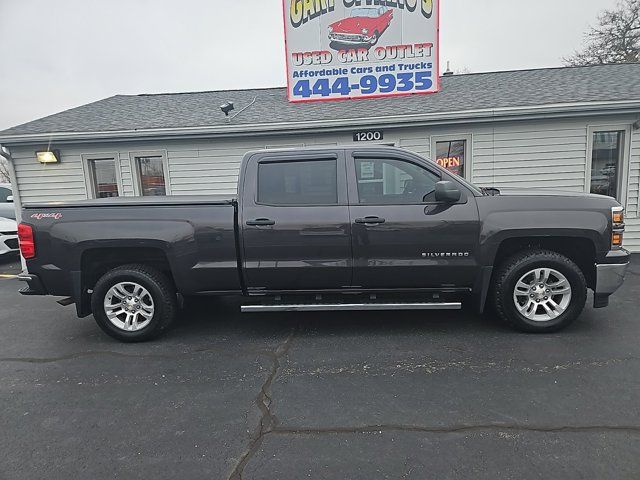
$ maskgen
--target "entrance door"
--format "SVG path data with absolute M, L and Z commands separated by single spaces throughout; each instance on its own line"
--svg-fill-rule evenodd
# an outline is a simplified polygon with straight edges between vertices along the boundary
M 355 150 L 347 163 L 354 263 L 353 286 L 372 289 L 407 288 L 472 287 L 478 267 L 476 258 L 479 228 L 478 213 L 474 197 L 468 190 L 460 185 L 463 194 L 460 202 L 453 204 L 435 203 L 435 185 L 445 175 L 434 167 L 417 159 L 372 156 Z
M 241 220 L 243 235 L 245 277 L 248 289 L 255 291 L 320 290 L 343 288 L 350 285 L 352 264 L 351 257 L 349 212 L 346 197 L 346 177 L 343 152 L 315 153 L 311 152 L 254 156 L 247 165 L 244 180 Z

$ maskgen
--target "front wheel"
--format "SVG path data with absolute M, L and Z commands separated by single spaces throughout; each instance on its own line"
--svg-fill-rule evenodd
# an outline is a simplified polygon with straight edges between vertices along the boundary
M 175 318 L 177 310 L 177 301 L 175 289 L 164 274 L 146 265 L 125 265 L 109 271 L 99 279 L 94 288 L 91 300 L 93 315 L 99 327 L 109 335 L 123 342 L 137 342 L 149 340 L 162 334 Z
M 493 295 L 493 299 L 496 311 L 501 319 L 522 331 L 540 333 L 557 331 L 571 324 L 582 313 L 586 300 L 586 282 L 582 271 L 572 260 L 556 252 L 541 250 L 533 250 L 519 253 L 505 262 L 496 273 Z

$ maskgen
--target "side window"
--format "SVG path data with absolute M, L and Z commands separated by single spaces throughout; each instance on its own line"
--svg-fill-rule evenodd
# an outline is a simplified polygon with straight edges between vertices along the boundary
M 12 195 L 12 193 L 10 189 L 4 187 L 0 187 L 0 203 L 6 203 L 7 201 L 7 197 L 11 195 Z
M 358 200 L 360 204 L 379 204 L 383 205 L 402 204 L 419 204 L 425 201 L 434 201 L 435 185 L 440 180 L 439 176 L 418 165 L 406 161 L 389 159 L 357 159 L 355 163 L 358 194 Z
M 94 198 L 118 197 L 119 193 L 115 162 L 115 158 L 96 158 L 88 161 L 92 194 Z
M 612 197 L 620 200 L 620 192 L 621 176 L 624 152 L 624 131 L 595 131 L 593 134 L 593 143 L 591 159 L 591 169 L 590 192 Z
M 163 156 L 135 156 L 135 165 L 138 177 L 141 196 L 163 196 L 167 195 L 166 183 L 165 182 L 164 161 Z
M 266 162 L 258 164 L 258 202 L 271 205 L 330 205 L 337 204 L 337 160 L 315 160 L 313 161 Z

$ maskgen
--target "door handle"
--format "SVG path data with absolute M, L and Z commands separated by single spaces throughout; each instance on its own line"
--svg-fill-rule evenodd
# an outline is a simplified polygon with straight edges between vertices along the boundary
M 366 216 L 368 217 L 360 218 L 356 218 L 355 221 L 356 224 L 366 224 L 364 225 L 371 224 L 381 224 L 385 223 L 386 219 L 375 216 Z
M 268 226 L 275 225 L 275 221 L 270 219 L 264 218 L 257 218 L 259 219 L 251 220 L 247 221 L 246 224 L 248 226 Z

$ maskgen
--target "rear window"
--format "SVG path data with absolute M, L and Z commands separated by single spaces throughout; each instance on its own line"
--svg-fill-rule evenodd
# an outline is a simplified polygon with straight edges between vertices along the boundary
M 337 204 L 337 160 L 313 160 L 307 161 L 272 162 L 260 163 L 258 167 L 258 202 L 271 205 L 328 205 Z

